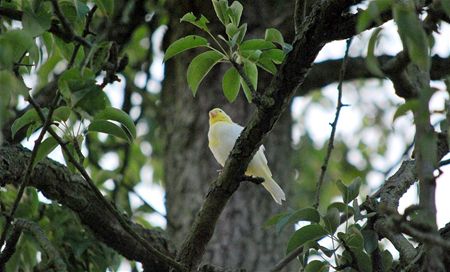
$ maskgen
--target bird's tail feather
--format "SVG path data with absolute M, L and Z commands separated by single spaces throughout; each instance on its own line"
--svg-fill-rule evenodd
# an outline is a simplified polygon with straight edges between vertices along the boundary
M 276 203 L 282 205 L 282 200 L 286 200 L 285 194 L 284 192 L 278 184 L 270 177 L 268 178 L 266 178 L 264 182 L 262 184 L 267 191 L 271 194 Z

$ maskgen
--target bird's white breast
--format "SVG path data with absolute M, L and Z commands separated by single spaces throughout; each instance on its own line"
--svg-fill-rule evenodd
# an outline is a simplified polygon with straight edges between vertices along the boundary
M 231 151 L 236 141 L 240 134 L 243 129 L 243 127 L 234 123 L 218 122 L 210 126 L 208 134 L 209 146 L 216 160 L 223 166 Z

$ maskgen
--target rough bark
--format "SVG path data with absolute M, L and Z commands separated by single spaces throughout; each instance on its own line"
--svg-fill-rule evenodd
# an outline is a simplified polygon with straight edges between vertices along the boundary
M 226 67 L 222 66 L 213 70 L 202 84 L 196 98 L 193 98 L 186 84 L 186 72 L 187 66 L 193 55 L 186 54 L 167 63 L 165 85 L 162 93 L 164 129 L 164 136 L 166 140 L 165 161 L 166 202 L 169 234 L 178 246 L 185 238 L 208 190 L 208 182 L 218 175 L 217 171 L 221 168 L 212 155 L 207 145 L 208 111 L 214 107 L 223 107 L 237 123 L 246 124 L 253 108 L 241 95 L 235 103 L 229 104 L 224 100 L 220 82 Z M 220 218 L 214 235 L 203 261 L 221 266 L 246 268 L 250 271 L 261 271 L 271 266 L 283 256 L 289 232 L 278 235 L 272 230 L 263 229 L 263 224 L 268 218 L 284 209 L 276 204 L 262 186 L 251 184 L 242 184 L 241 188 L 234 194 Z M 291 122 L 290 115 L 286 114 L 273 130 L 266 143 L 269 163 L 275 178 L 289 195 L 289 184 L 292 184 L 292 170 L 289 157 L 292 152 L 290 144 L 291 138 L 290 128 Z M 273 9 L 283 10 L 276 7 L 277 1 L 260 2 L 255 0 L 244 9 L 245 21 L 249 23 L 249 35 L 264 36 L 264 29 L 273 25 Z M 167 35 L 169 43 L 190 31 L 190 25 L 179 23 L 178 17 L 186 12 L 193 10 L 213 18 L 210 12 L 210 1 L 198 1 L 199 5 L 189 6 L 190 10 L 176 2 L 171 3 L 173 17 Z M 261 74 L 259 85 L 262 90 L 270 80 L 270 76 Z M 215 22 L 211 20 L 212 28 L 221 31 Z M 281 20 L 285 14 L 279 12 Z M 284 13 L 290 10 L 284 8 Z
M 103 203 L 89 187 L 87 183 L 80 175 L 71 173 L 66 167 L 52 160 L 45 159 L 34 168 L 30 181 L 30 186 L 34 187 L 43 193 L 46 197 L 59 203 L 70 209 L 77 214 L 81 222 L 89 228 L 98 239 L 125 257 L 131 260 L 135 260 L 143 263 L 144 267 L 153 268 L 149 271 L 168 271 L 167 266 L 150 256 L 144 247 L 129 234 L 120 224 L 117 218 L 120 214 L 119 210 L 115 213 L 110 213 Z M 29 162 L 31 152 L 28 150 L 19 146 L 13 146 L 5 145 L 0 148 L 0 185 L 11 184 L 16 186 L 20 183 L 23 173 L 23 166 Z M 174 254 L 174 249 L 160 231 L 146 229 L 141 226 L 130 221 L 131 227 L 160 251 L 170 256 Z

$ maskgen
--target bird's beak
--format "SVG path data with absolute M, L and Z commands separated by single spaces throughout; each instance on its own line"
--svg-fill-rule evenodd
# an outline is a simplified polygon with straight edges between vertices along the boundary
M 217 115 L 217 113 L 213 111 L 210 111 L 209 113 L 209 117 L 212 118 L 216 117 Z

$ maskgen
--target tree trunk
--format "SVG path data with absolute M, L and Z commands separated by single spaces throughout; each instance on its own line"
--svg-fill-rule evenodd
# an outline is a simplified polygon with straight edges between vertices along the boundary
M 243 94 L 232 104 L 228 103 L 222 94 L 221 83 L 222 77 L 228 66 L 215 67 L 200 86 L 197 96 L 193 98 L 186 82 L 186 74 L 187 66 L 195 54 L 186 52 L 180 57 L 176 57 L 166 64 L 165 79 L 162 94 L 162 116 L 165 141 L 164 178 L 166 189 L 166 203 L 169 235 L 178 246 L 183 242 L 199 209 L 211 181 L 217 176 L 221 166 L 216 162 L 209 149 L 207 141 L 208 121 L 208 111 L 215 107 L 221 107 L 237 122 L 244 126 L 254 109 L 245 99 Z M 290 157 L 292 153 L 291 144 L 291 118 L 288 112 L 275 127 L 265 142 L 269 164 L 275 179 L 287 193 L 288 202 L 282 207 L 275 203 L 268 192 L 258 185 L 243 183 L 228 204 L 219 221 L 203 261 L 225 267 L 242 267 L 250 271 L 266 270 L 284 256 L 287 240 L 291 231 L 286 231 L 279 235 L 272 229 L 266 229 L 262 226 L 267 219 L 283 210 L 288 206 L 293 177 Z M 278 6 L 276 1 L 255 1 L 245 6 L 243 21 L 249 24 L 249 36 L 263 37 L 265 28 L 278 24 L 290 16 L 284 13 L 292 11 L 282 0 Z M 210 27 L 215 34 L 224 32 L 213 13 L 211 1 L 172 1 L 168 3 L 171 16 L 166 41 L 171 42 L 194 31 L 188 23 L 179 23 L 179 18 L 187 12 L 205 14 L 211 21 Z M 259 90 L 263 90 L 270 80 L 270 75 L 260 73 Z M 282 16 L 275 17 L 277 9 Z

